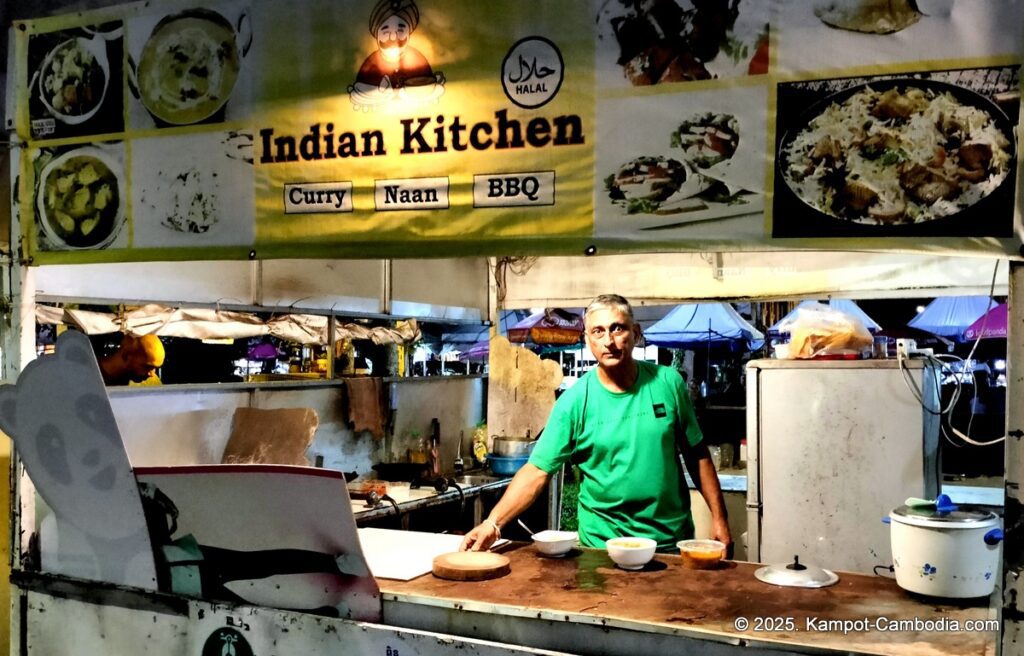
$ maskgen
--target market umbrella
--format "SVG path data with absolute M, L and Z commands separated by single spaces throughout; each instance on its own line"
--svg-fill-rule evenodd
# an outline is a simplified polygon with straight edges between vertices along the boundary
M 970 341 L 989 338 L 1007 338 L 1008 310 L 1007 304 L 1001 302 L 975 321 L 964 331 L 964 339 Z
M 756 350 L 762 347 L 764 342 L 764 335 L 743 318 L 732 306 L 726 303 L 699 303 L 678 305 L 662 319 L 645 330 L 644 334 L 647 344 L 669 348 L 693 349 L 702 346 L 722 343 L 731 345 L 741 343 L 751 350 Z
M 912 327 L 922 329 L 938 335 L 960 341 L 964 340 L 964 332 L 971 324 L 988 310 L 990 305 L 990 299 L 986 296 L 952 296 L 936 298 L 920 313 L 906 324 Z
M 545 310 L 535 313 L 520 321 L 510 328 L 508 332 L 508 338 L 511 343 L 545 345 L 576 345 L 579 341 L 584 329 L 583 317 L 579 314 L 566 310 L 555 308 L 546 308 Z
M 267 342 L 262 342 L 249 348 L 247 355 L 247 359 L 252 361 L 263 360 L 275 360 L 281 356 L 277 348 L 274 344 Z
M 490 325 L 474 324 L 469 325 L 464 325 L 442 332 L 441 337 L 441 343 L 447 346 L 455 347 L 456 350 L 463 350 L 463 347 L 468 348 L 480 342 L 489 339 L 489 334 L 491 329 Z
M 468 349 L 459 353 L 458 360 L 465 362 L 486 362 L 489 357 L 489 340 L 484 340 L 475 344 Z

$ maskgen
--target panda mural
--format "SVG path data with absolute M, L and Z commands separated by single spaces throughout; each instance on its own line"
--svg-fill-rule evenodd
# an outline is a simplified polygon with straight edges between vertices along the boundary
M 58 338 L 56 355 L 41 357 L 29 364 L 19 377 L 17 384 L 0 386 L 0 428 L 11 437 L 35 487 L 53 512 L 40 525 L 40 547 L 43 570 L 75 577 L 152 589 L 158 587 L 153 552 L 139 491 L 111 407 L 90 341 L 82 333 L 67 331 Z
M 53 512 L 40 523 L 41 569 L 46 572 L 203 598 L 307 611 L 365 621 L 381 620 L 380 591 L 366 564 L 359 542 L 344 477 L 340 472 L 288 465 L 199 465 L 132 470 L 91 345 L 86 335 L 68 330 L 57 339 L 55 355 L 39 357 L 25 368 L 15 385 L 0 385 L 0 428 L 12 438 L 34 486 Z M 327 508 L 339 508 L 333 519 L 323 511 Z

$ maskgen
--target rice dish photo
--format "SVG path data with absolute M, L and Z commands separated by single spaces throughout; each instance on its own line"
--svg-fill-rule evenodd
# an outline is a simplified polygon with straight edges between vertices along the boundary
M 991 111 L 964 102 L 952 91 L 937 84 L 904 83 L 868 85 L 853 90 L 847 97 L 830 103 L 801 129 L 784 137 L 780 151 L 781 174 L 792 192 L 807 205 L 829 216 L 864 225 L 898 225 L 922 223 L 955 214 L 975 204 L 996 190 L 1007 176 L 1013 163 L 1013 145 Z

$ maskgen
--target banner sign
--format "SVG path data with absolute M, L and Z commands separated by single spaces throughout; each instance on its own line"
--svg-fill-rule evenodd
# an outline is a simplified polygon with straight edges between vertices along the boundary
M 23 241 L 34 263 L 184 259 L 303 257 L 407 257 L 680 250 L 801 248 L 966 251 L 1017 255 L 1018 136 L 1023 2 L 952 0 L 930 2 L 694 0 L 335 0 L 238 0 L 200 5 L 158 0 L 15 24 L 16 129 L 25 146 L 18 192 Z

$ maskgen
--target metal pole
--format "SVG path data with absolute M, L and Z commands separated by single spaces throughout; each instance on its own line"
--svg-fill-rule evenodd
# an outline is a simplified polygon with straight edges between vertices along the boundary
M 1024 262 L 1010 262 L 1008 307 L 1006 419 L 1004 524 L 1005 538 L 1003 546 L 1003 595 L 1001 613 L 1000 653 L 1004 656 L 1019 656 L 1024 654 L 1024 564 L 1024 517 L 1021 486 L 1024 481 L 1024 362 Z
M 337 318 L 333 313 L 328 317 L 327 364 L 327 379 L 332 380 L 336 378 L 335 363 L 336 336 Z
M 392 262 L 389 258 L 382 260 L 382 290 L 379 305 L 379 311 L 383 314 L 387 315 L 391 313 L 393 289 L 393 271 Z

